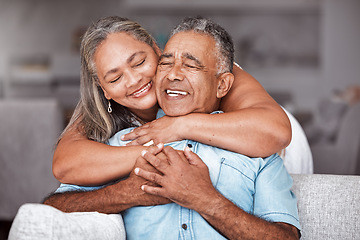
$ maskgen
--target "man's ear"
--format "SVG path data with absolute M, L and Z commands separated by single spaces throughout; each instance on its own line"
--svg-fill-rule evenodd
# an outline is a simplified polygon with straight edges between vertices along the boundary
M 229 72 L 221 74 L 218 78 L 218 83 L 217 94 L 217 98 L 221 98 L 223 97 L 229 92 L 234 81 L 234 75 L 231 73 Z

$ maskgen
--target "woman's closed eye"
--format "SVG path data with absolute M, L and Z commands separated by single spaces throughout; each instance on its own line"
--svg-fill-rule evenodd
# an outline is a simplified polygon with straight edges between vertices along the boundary
M 138 67 L 144 64 L 145 62 L 145 58 L 136 63 L 133 67 Z
M 120 76 L 119 76 L 113 80 L 110 81 L 110 83 L 114 83 L 118 81 L 122 76 L 121 74 Z

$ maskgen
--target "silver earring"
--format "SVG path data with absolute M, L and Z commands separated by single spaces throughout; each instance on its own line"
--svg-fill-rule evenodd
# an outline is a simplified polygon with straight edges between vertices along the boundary
M 108 113 L 112 113 L 112 110 L 110 101 L 108 101 L 108 110 L 107 108 Z

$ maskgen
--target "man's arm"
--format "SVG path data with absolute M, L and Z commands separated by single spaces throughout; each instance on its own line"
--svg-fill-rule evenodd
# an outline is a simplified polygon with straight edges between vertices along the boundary
M 97 212 L 110 214 L 113 213 L 118 213 L 131 207 L 138 205 L 137 201 L 137 197 L 140 198 L 138 194 L 131 193 L 134 189 L 131 188 L 131 182 L 128 180 L 120 181 L 120 182 L 98 190 L 86 192 L 74 191 L 67 192 L 61 193 L 54 193 L 44 201 L 44 204 L 52 206 L 64 212 L 88 212 L 97 211 Z
M 74 192 L 56 193 L 45 199 L 44 204 L 52 206 L 64 212 L 88 212 L 95 211 L 108 214 L 113 213 L 118 213 L 134 206 L 149 206 L 169 203 L 169 200 L 164 198 L 148 194 L 144 192 L 140 189 L 142 185 L 150 183 L 148 181 L 131 173 L 129 177 L 125 180 L 120 181 L 114 184 L 110 185 L 98 190 L 86 192 Z M 150 171 L 157 171 L 141 157 L 136 162 L 135 166 L 144 168 Z
M 163 151 L 167 157 L 167 161 L 160 159 L 151 152 L 143 152 L 143 157 L 162 173 L 162 175 L 149 172 L 140 168 L 135 168 L 135 173 L 140 176 L 161 186 L 162 187 L 156 187 L 144 185 L 142 188 L 145 192 L 159 196 L 163 196 L 180 205 L 195 210 L 200 214 L 216 229 L 225 236 L 230 239 L 299 239 L 297 228 L 286 223 L 271 223 L 249 214 L 238 207 L 219 193 L 212 185 L 207 167 L 198 156 L 187 149 L 182 154 L 169 147 L 165 147 Z M 158 151 L 163 149 L 159 146 Z
M 272 223 L 249 214 L 238 207 L 233 203 L 227 199 L 214 189 L 216 191 L 211 198 L 207 196 L 205 197 L 206 203 L 204 203 L 205 208 L 199 205 L 196 211 L 200 213 L 204 219 L 208 221 L 212 226 L 229 239 L 299 239 L 298 231 L 296 227 L 286 223 Z

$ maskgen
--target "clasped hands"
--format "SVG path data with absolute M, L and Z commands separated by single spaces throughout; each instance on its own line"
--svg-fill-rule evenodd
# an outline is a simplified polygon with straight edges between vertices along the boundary
M 211 182 L 209 174 L 208 168 L 200 158 L 187 147 L 186 147 L 184 151 L 178 151 L 169 146 L 165 146 L 161 143 L 146 150 L 144 150 L 138 160 L 133 171 L 136 175 L 143 178 L 152 184 L 144 183 L 140 188 L 146 193 L 165 198 L 182 206 L 199 211 L 206 206 L 206 204 L 210 197 L 218 194 Z M 154 168 L 153 170 L 144 164 L 144 160 Z

